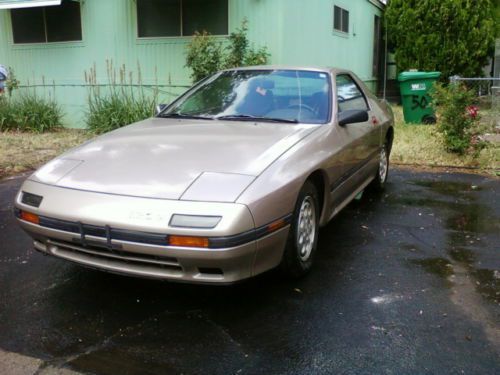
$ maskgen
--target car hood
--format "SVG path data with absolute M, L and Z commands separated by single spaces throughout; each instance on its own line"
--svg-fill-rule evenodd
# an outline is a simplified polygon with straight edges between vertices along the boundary
M 68 152 L 47 164 L 30 177 L 33 181 L 69 188 L 106 193 L 156 198 L 221 201 L 234 201 L 249 184 L 272 163 L 291 147 L 319 126 L 273 123 L 184 120 L 152 118 L 109 133 Z

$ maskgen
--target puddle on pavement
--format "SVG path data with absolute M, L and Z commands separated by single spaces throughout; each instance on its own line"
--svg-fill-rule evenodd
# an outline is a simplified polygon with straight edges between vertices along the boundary
M 481 187 L 470 183 L 459 182 L 455 181 L 431 180 L 417 180 L 415 181 L 411 181 L 410 183 L 417 186 L 429 188 L 434 191 L 446 195 L 452 195 L 468 193 L 474 191 L 479 191 L 483 189 Z
M 472 272 L 472 274 L 477 281 L 476 286 L 477 291 L 485 298 L 491 302 L 498 304 L 500 304 L 500 270 L 481 269 L 477 269 Z
M 459 248 L 454 248 L 448 251 L 448 252 L 451 258 L 455 261 L 466 264 L 468 267 L 472 267 L 476 257 L 475 256 L 473 252 L 467 249 Z
M 482 269 L 475 268 L 475 255 L 473 251 L 461 248 L 456 248 L 448 251 L 451 259 L 442 258 L 440 257 L 434 258 L 416 259 L 410 260 L 410 263 L 420 266 L 426 271 L 447 281 L 447 287 L 454 286 L 459 290 L 461 286 L 456 284 L 457 269 L 461 270 L 461 272 L 471 277 L 473 286 L 478 294 L 489 302 L 500 304 L 500 270 Z
M 399 245 L 400 248 L 411 252 L 421 252 L 422 250 L 416 244 L 410 243 L 404 243 Z
M 441 257 L 411 260 L 411 263 L 418 265 L 430 273 L 438 276 L 446 280 L 449 286 L 455 288 L 458 295 L 462 295 L 460 283 L 456 283 L 458 279 L 469 278 L 470 291 L 475 290 L 478 297 L 494 303 L 500 303 L 500 272 L 486 269 L 477 269 L 477 257 L 475 251 L 480 251 L 481 237 L 500 232 L 500 220 L 492 214 L 490 207 L 471 201 L 475 198 L 470 192 L 482 190 L 479 186 L 475 186 L 470 183 L 443 181 L 426 181 L 410 181 L 411 184 L 427 188 L 441 194 L 461 199 L 466 198 L 466 201 L 456 202 L 445 201 L 434 198 L 426 198 L 421 195 L 398 197 L 395 201 L 402 204 L 413 206 L 422 206 L 445 209 L 437 214 L 446 218 L 443 223 L 447 238 L 445 245 L 446 252 L 449 258 Z
M 474 257 L 472 252 L 462 249 L 456 249 L 450 252 L 451 260 L 443 258 L 432 258 L 413 260 L 411 262 L 422 267 L 428 272 L 440 277 L 446 282 L 446 286 L 450 288 L 449 296 L 452 302 L 458 307 L 472 320 L 476 321 L 481 324 L 488 339 L 492 342 L 494 346 L 500 349 L 500 330 L 497 323 L 497 317 L 483 302 L 485 301 L 500 305 L 500 271 L 496 270 L 482 269 L 474 269 L 471 261 Z
M 411 263 L 416 264 L 420 266 L 428 272 L 434 274 L 443 278 L 447 278 L 453 274 L 453 270 L 452 266 L 448 260 L 444 258 L 427 258 L 425 259 L 419 259 L 411 260 Z
M 487 206 L 476 204 L 471 204 L 469 205 L 462 205 L 455 215 L 450 216 L 446 221 L 446 227 L 449 229 L 465 232 L 472 232 L 476 234 L 481 233 L 500 232 L 500 220 L 497 218 L 491 215 L 490 210 Z
M 389 203 L 403 205 L 407 206 L 422 207 L 430 207 L 445 208 L 455 207 L 460 204 L 452 202 L 448 202 L 435 199 L 423 198 L 419 196 L 402 196 L 398 197 L 395 197 L 387 202 Z
M 469 223 L 473 223 L 475 218 L 479 217 L 488 211 L 489 207 L 473 203 L 467 203 L 475 198 L 473 192 L 481 191 L 482 187 L 468 183 L 452 181 L 444 181 L 440 180 L 436 181 L 428 180 L 414 180 L 407 183 L 416 186 L 423 187 L 452 199 L 454 201 L 438 199 L 438 197 L 426 195 L 419 191 L 412 191 L 408 194 L 403 196 L 396 196 L 389 200 L 389 203 L 406 205 L 407 206 L 426 207 L 452 209 L 463 213 L 465 217 L 462 224 L 464 231 Z

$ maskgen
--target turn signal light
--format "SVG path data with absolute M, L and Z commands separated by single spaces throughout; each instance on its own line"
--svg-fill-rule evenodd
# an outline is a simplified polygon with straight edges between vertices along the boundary
M 39 224 L 39 216 L 30 212 L 22 211 L 20 213 L 20 219 L 34 224 Z
M 209 248 L 209 239 L 204 237 L 200 237 L 182 236 L 171 235 L 169 238 L 169 245 L 172 246 L 184 247 L 188 247 Z
M 267 232 L 271 233 L 279 229 L 283 228 L 286 224 L 284 219 L 280 219 L 272 223 L 267 226 Z

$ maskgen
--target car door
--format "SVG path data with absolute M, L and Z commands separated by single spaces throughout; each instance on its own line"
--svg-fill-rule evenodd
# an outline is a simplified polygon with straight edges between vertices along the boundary
M 368 121 L 349 124 L 341 126 L 336 122 L 336 138 L 342 143 L 344 148 L 342 152 L 342 175 L 340 179 L 333 184 L 332 191 L 332 201 L 337 203 L 341 202 L 351 195 L 353 191 L 375 172 L 372 168 L 379 152 L 380 132 L 380 128 L 371 110 L 366 96 L 360 86 L 350 74 L 346 73 L 339 73 L 335 79 L 335 97 L 337 110 L 336 115 L 336 119 L 342 112 L 350 110 L 362 110 L 368 112 Z

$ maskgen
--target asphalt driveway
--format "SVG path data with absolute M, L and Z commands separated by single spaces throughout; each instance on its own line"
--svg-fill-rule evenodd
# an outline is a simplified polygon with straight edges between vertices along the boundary
M 136 279 L 90 270 L 34 252 L 28 237 L 17 227 L 12 214 L 12 200 L 23 179 L 0 182 L 0 374 L 68 372 L 72 371 L 97 374 L 471 374 L 500 374 L 500 181 L 472 175 L 419 173 L 393 170 L 386 192 L 381 195 L 365 194 L 361 201 L 352 203 L 321 232 L 316 268 L 308 277 L 298 281 L 284 280 L 274 272 L 231 287 L 194 286 Z

